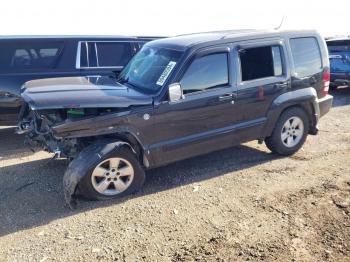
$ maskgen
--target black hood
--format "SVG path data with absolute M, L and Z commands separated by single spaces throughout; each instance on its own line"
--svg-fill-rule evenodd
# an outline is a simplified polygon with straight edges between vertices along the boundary
M 134 89 L 123 85 L 117 82 L 115 78 L 107 77 L 64 77 L 62 78 L 53 78 L 30 81 L 25 84 L 22 90 L 22 97 L 30 106 L 33 110 L 48 109 L 71 108 L 101 108 L 128 107 L 134 105 L 144 105 L 151 104 L 153 100 L 151 96 L 142 93 Z

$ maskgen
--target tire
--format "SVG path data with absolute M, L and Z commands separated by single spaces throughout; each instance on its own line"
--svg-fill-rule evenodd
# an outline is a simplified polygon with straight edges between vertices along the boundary
M 298 151 L 304 143 L 307 137 L 309 130 L 309 120 L 308 116 L 304 110 L 298 107 L 293 107 L 284 111 L 280 116 L 278 120 L 270 137 L 266 138 L 265 141 L 266 146 L 274 153 L 286 156 L 291 155 Z M 301 121 L 301 124 L 297 125 L 298 121 Z M 291 126 L 296 126 L 294 128 Z M 289 124 L 289 128 L 287 128 Z
M 136 156 L 127 146 L 119 146 L 109 152 L 97 161 L 93 163 L 89 163 L 88 158 L 84 164 L 89 165 L 85 174 L 78 185 L 80 194 L 89 200 L 105 200 L 117 198 L 136 192 L 143 186 L 145 179 L 145 173 Z M 133 172 L 133 176 L 125 176 L 125 174 L 131 171 L 130 169 L 122 175 L 122 170 L 127 170 L 124 168 L 131 166 Z M 103 189 L 105 184 L 110 184 L 103 193 L 96 188 L 101 189 L 101 184 Z M 98 152 L 91 152 L 91 156 L 100 153 Z M 126 187 L 124 188 L 120 187 L 122 181 Z M 117 161 L 119 158 L 119 167 L 117 167 Z M 106 170 L 103 176 L 102 174 L 102 170 Z M 106 180 L 110 178 L 110 182 Z M 100 177 L 96 175 L 102 175 Z M 103 184 L 99 183 L 105 182 Z

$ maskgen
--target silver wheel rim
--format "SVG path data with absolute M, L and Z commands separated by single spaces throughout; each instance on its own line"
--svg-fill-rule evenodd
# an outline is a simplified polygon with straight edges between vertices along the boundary
M 128 188 L 132 182 L 134 178 L 134 170 L 130 162 L 125 159 L 121 158 L 109 158 L 98 164 L 92 173 L 91 178 L 92 185 L 95 190 L 99 193 L 106 196 L 112 196 L 120 194 Z
M 289 148 L 296 146 L 301 140 L 303 136 L 304 130 L 304 125 L 302 119 L 298 117 L 290 117 L 284 124 L 281 131 L 281 139 L 284 145 Z

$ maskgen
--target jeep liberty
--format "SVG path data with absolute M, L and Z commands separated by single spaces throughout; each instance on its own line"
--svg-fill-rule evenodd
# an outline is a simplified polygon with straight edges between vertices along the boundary
M 250 140 L 264 141 L 272 152 L 286 156 L 293 154 L 301 148 L 308 135 L 317 135 L 317 124 L 320 118 L 331 109 L 333 97 L 328 94 L 330 79 L 329 63 L 326 44 L 323 38 L 315 31 L 276 31 L 239 30 L 191 34 L 157 40 L 145 44 L 121 72 L 118 79 L 106 77 L 76 77 L 48 79 L 27 82 L 21 94 L 27 105 L 22 108 L 18 131 L 27 133 L 27 142 L 33 146 L 38 145 L 60 157 L 66 157 L 72 160 L 64 176 L 64 190 L 67 203 L 74 204 L 76 190 L 88 198 L 101 200 L 122 196 L 138 190 L 144 183 L 146 170 L 195 156 L 234 146 Z

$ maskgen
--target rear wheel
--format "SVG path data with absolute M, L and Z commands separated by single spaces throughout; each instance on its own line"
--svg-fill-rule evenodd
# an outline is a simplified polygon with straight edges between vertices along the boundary
M 97 200 L 101 200 L 115 198 L 130 194 L 140 189 L 145 181 L 145 173 L 135 155 L 131 150 L 124 146 L 125 147 L 118 147 L 107 154 L 97 163 L 92 164 L 88 171 L 82 179 L 79 185 L 79 188 L 82 195 L 90 199 Z
M 308 117 L 304 110 L 300 108 L 294 107 L 287 110 L 283 112 L 278 120 L 274 129 L 271 136 L 265 139 L 266 146 L 273 152 L 283 155 L 289 155 L 293 154 L 299 150 L 305 142 L 307 135 L 309 131 L 309 122 Z

